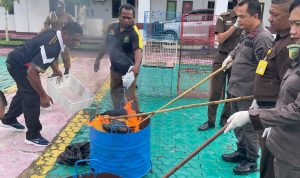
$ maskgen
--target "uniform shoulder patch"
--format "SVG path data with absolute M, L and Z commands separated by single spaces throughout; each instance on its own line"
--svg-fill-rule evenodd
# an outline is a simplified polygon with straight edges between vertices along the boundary
M 226 12 L 225 12 L 221 14 L 221 15 L 225 16 L 230 15 L 230 11 Z
M 219 16 L 218 19 L 220 19 L 222 22 L 224 20 L 222 16 Z
M 257 61 L 262 60 L 265 56 L 264 48 L 262 47 L 255 49 L 254 52 L 255 57 Z

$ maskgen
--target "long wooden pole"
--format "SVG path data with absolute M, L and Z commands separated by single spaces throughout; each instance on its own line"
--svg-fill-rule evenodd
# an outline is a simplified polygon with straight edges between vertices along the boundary
M 227 69 L 226 68 L 230 63 L 229 64 L 225 66 L 220 68 L 214 72 L 210 74 L 205 78 L 201 80 L 201 81 L 197 83 L 181 94 L 179 95 L 175 98 L 167 103 L 157 110 L 158 111 L 163 109 L 179 99 L 184 96 L 188 93 L 190 92 L 205 82 L 210 79 L 214 76 L 220 72 L 225 72 L 223 71 Z M 150 115 L 143 119 L 141 123 L 145 122 L 148 119 L 152 116 L 154 116 L 152 115 L 154 114 Z
M 163 178 L 167 178 L 169 177 L 179 169 L 186 163 L 196 155 L 208 145 L 211 143 L 218 137 L 222 134 L 227 127 L 229 123 L 227 123 L 227 124 L 211 137 L 207 140 L 193 152 L 189 155 L 183 160 L 169 171 L 168 173 L 163 176 Z
M 217 104 L 230 102 L 237 101 L 253 99 L 253 98 L 252 94 L 251 96 L 245 96 L 233 98 L 216 101 L 213 101 L 201 103 L 193 104 L 182 106 L 171 108 L 165 109 L 149 112 L 142 113 L 136 114 L 124 115 L 122 116 L 110 117 L 110 119 L 117 119 L 133 117 L 143 116 L 152 115 L 160 113 L 167 112 L 184 109 L 196 107 L 208 105 L 212 105 Z

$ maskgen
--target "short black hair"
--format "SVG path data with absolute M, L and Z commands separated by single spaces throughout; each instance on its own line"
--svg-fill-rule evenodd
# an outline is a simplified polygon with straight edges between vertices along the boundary
M 135 9 L 131 4 L 125 3 L 127 4 L 123 4 L 119 9 L 119 12 L 118 16 L 120 16 L 122 9 L 131 10 L 133 11 L 133 17 L 135 17 Z
M 262 14 L 261 10 L 261 6 L 259 1 L 257 0 L 243 0 L 239 2 L 238 5 L 239 6 L 241 6 L 245 4 L 248 4 L 248 7 L 247 12 L 252 16 L 256 14 L 258 14 L 258 18 L 261 19 L 261 14 Z
M 286 12 L 288 13 L 289 11 L 289 9 L 293 1 L 294 0 L 272 0 L 271 3 L 277 5 L 279 5 L 281 8 L 282 9 Z
M 289 10 L 290 12 L 296 8 L 296 7 L 300 6 L 300 0 L 294 0 L 294 1 L 291 5 Z
M 62 32 L 63 31 L 73 34 L 71 33 L 76 33 L 83 34 L 83 30 L 81 26 L 76 22 L 70 22 L 66 23 L 62 28 Z

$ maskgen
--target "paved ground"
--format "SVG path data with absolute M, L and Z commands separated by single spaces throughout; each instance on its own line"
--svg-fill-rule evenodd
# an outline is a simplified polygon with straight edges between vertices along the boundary
M 46 148 L 42 148 L 24 144 L 25 132 L 15 132 L 1 127 L 0 130 L 0 178 L 11 178 L 16 177 L 29 167 L 33 161 L 37 159 Z M 109 72 L 109 61 L 106 59 L 101 61 L 101 73 L 93 73 L 93 65 L 96 54 L 84 53 L 73 53 L 71 73 L 87 87 L 95 93 L 108 76 Z M 46 138 L 51 141 L 56 137 L 73 116 L 74 114 L 65 113 L 63 109 L 55 103 L 51 109 L 42 109 L 40 119 L 43 126 L 42 135 Z M 14 95 L 14 82 L 8 82 L 11 87 L 10 91 L 6 95 L 9 102 Z M 0 57 L 5 55 L 11 50 L 7 49 L 0 49 Z M 49 71 L 48 74 L 42 76 L 42 81 L 45 88 L 46 88 L 46 84 L 47 76 L 51 74 Z M 18 120 L 24 124 L 24 119 L 22 115 Z M 1 80 L 8 73 L 1 73 Z M 1 59 L 1 64 L 5 64 L 3 62 L 3 56 Z M 2 65 L 1 69 L 4 71 Z
M 51 110 L 47 109 L 43 109 L 41 116 L 41 120 L 44 126 L 42 133 L 46 138 L 52 141 L 52 144 L 46 148 L 38 148 L 24 144 L 24 139 L 25 133 L 17 133 L 5 130 L 0 127 L 0 156 L 5 159 L 0 159 L 0 178 L 22 177 L 23 178 L 31 177 L 36 178 L 40 177 L 61 178 L 73 175 L 75 172 L 74 167 L 66 166 L 55 163 L 58 155 L 62 152 L 69 143 L 75 143 L 85 141 L 89 141 L 89 128 L 85 124 L 87 117 L 81 111 L 75 115 L 65 113 L 61 107 L 55 104 Z M 201 107 L 156 115 L 152 118 L 151 129 L 151 159 L 153 171 L 146 176 L 148 178 L 161 177 L 206 140 L 217 131 L 221 128 L 218 127 L 207 132 L 196 132 L 197 127 L 206 120 L 206 107 Z M 256 178 L 260 176 L 256 173 L 247 176 L 234 176 L 231 169 L 237 164 L 230 164 L 225 162 L 220 158 L 222 153 L 227 152 L 232 152 L 235 148 L 235 139 L 232 133 L 226 135 L 222 135 L 214 142 L 206 148 L 187 164 L 171 177 L 235 178 L 237 177 Z M 142 111 L 151 111 L 155 110 L 172 99 L 176 88 L 177 75 L 176 68 L 172 69 L 166 69 L 159 67 L 143 67 L 139 76 L 141 80 L 138 82 L 139 98 Z M 101 111 L 105 111 L 111 108 L 111 103 L 109 95 L 109 80 L 107 80 L 109 69 L 109 63 L 107 59 L 102 61 L 101 66 L 101 74 L 94 74 L 92 66 L 96 54 L 84 53 L 73 53 L 76 58 L 72 61 L 72 65 L 71 73 L 75 76 L 96 94 L 94 103 L 98 104 Z M 172 105 L 171 107 L 195 103 L 204 102 L 204 100 L 189 98 L 185 98 Z M 80 173 L 85 173 L 89 171 L 89 166 L 84 166 L 79 169 Z M 9 87 L 8 93 L 13 93 L 14 87 Z M 45 85 L 47 75 L 42 78 Z M 24 123 L 24 119 L 20 117 L 19 121 Z M 11 94 L 7 97 L 10 99 L 13 95 Z M 9 84 L 14 85 L 11 81 Z

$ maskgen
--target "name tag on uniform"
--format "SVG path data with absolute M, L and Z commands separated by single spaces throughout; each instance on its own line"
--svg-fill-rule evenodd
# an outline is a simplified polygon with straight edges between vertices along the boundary
M 263 76 L 267 66 L 268 62 L 265 60 L 260 60 L 260 61 L 256 70 L 256 74 L 261 75 Z

